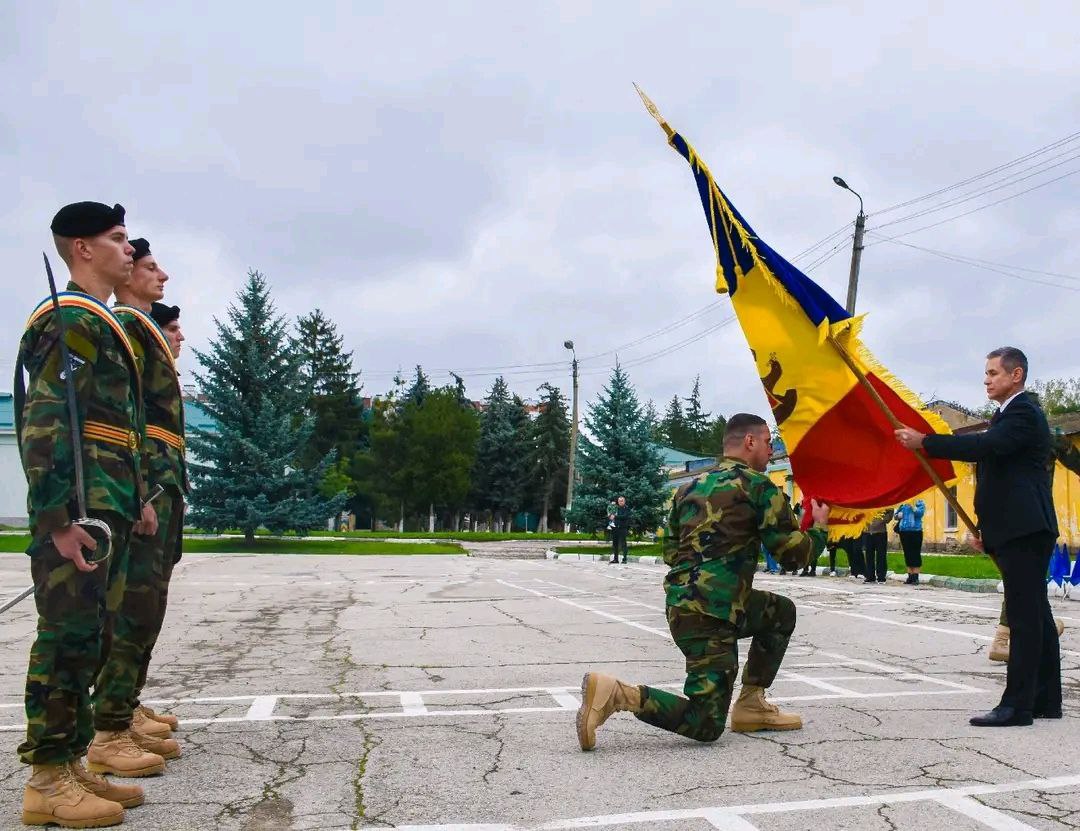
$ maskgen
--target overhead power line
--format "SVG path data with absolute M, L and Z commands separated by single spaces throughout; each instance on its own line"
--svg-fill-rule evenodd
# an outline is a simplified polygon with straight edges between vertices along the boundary
M 1008 177 L 1004 180 L 994 182 L 973 192 L 956 197 L 902 217 L 874 226 L 881 228 L 905 222 L 974 200 L 982 196 L 1008 188 L 1035 177 L 1073 161 L 1080 159 L 1080 152 L 1075 152 L 1052 164 L 1038 165 L 1034 172 L 1030 172 L 1034 168 L 1025 168 Z
M 1073 291 L 1080 291 L 1080 277 L 1063 273 L 1038 270 L 966 256 L 916 245 L 899 239 L 879 235 L 880 241 L 891 243 L 927 253 L 941 258 L 1023 281 Z M 1017 273 L 1019 270 L 1031 274 L 1042 275 L 1075 282 L 1078 285 L 1066 285 Z
M 1009 169 L 1037 157 L 1080 140 L 1080 132 L 1075 132 L 1021 156 L 987 170 L 923 195 L 897 203 L 874 212 L 877 217 L 935 197 Z
M 1076 168 L 1051 179 L 1010 195 L 986 204 L 943 219 L 923 226 L 896 234 L 894 238 L 907 236 L 939 226 L 995 206 L 1027 194 L 1074 175 L 1080 172 L 1080 168 Z M 884 225 L 875 228 L 885 227 Z

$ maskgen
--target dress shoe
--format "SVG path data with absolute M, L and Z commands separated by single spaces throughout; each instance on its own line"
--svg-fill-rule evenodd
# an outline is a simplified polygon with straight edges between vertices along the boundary
M 1033 718 L 1040 719 L 1061 719 L 1063 715 L 1061 706 L 1052 707 L 1048 706 L 1042 707 L 1036 705 L 1032 713 Z
M 1017 726 L 1030 726 L 1033 722 L 1032 712 L 1019 711 L 1012 707 L 1006 706 L 1000 706 L 983 715 L 972 717 L 968 722 L 974 726 L 1002 727 Z

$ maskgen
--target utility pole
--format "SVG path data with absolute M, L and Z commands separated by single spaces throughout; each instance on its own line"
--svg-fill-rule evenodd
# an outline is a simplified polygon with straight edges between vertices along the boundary
M 860 207 L 855 223 L 855 230 L 848 285 L 846 310 L 850 315 L 854 315 L 862 253 L 864 246 L 863 242 L 866 216 L 864 210 L 862 197 L 847 185 L 845 181 L 839 176 L 834 176 L 833 180 L 836 185 L 853 193 L 859 199 Z
M 567 516 L 572 506 L 575 475 L 577 442 L 578 438 L 578 417 L 579 413 L 578 396 L 579 392 L 578 373 L 578 363 L 574 349 L 574 344 L 572 340 L 564 341 L 564 347 L 572 352 L 573 356 L 572 365 L 573 393 L 570 451 L 568 465 L 568 480 L 566 502 L 564 518 L 564 533 L 568 533 L 570 529 L 570 523 Z

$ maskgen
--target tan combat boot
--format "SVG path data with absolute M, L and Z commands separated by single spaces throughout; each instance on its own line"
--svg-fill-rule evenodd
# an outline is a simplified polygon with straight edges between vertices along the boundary
M 160 738 L 156 736 L 149 736 L 132 729 L 130 733 L 132 739 L 141 749 L 158 755 L 167 761 L 181 757 L 181 748 L 178 742 L 171 738 Z
M 142 749 L 135 741 L 130 730 L 124 731 L 98 731 L 88 750 L 87 759 L 87 768 L 91 773 L 108 773 L 123 777 L 140 777 L 164 773 L 165 761 L 160 755 Z
M 764 688 L 744 684 L 731 714 L 731 729 L 735 732 L 751 732 L 763 730 L 792 730 L 801 729 L 803 725 L 801 717 L 796 714 L 781 711 L 778 707 L 765 699 Z
M 162 721 L 152 718 L 144 712 L 141 706 L 134 711 L 131 726 L 133 730 L 147 736 L 152 736 L 156 738 L 169 738 L 171 735 L 171 729 L 169 725 Z
M 989 660 L 993 662 L 1008 662 L 1009 658 L 1010 636 L 1010 629 L 1008 626 L 998 625 L 989 651 Z
M 999 625 L 996 630 L 994 638 L 991 644 L 988 657 L 990 661 L 1008 663 L 1010 652 L 1010 627 Z M 1066 627 L 1063 620 L 1055 618 L 1055 624 L 1059 638 L 1062 636 Z
M 22 820 L 25 825 L 41 825 L 54 824 L 67 828 L 95 828 L 116 825 L 123 821 L 125 811 L 119 803 L 101 798 L 87 789 L 77 777 L 69 764 L 34 765 L 32 776 L 24 791 Z
M 146 718 L 166 724 L 173 732 L 179 729 L 179 723 L 177 717 L 173 715 L 164 713 L 160 714 L 156 713 L 153 709 L 141 704 L 135 711 L 136 719 L 141 714 Z
M 609 675 L 598 673 L 586 673 L 582 682 L 582 702 L 577 714 L 576 722 L 579 741 L 582 750 L 592 750 L 595 746 L 595 731 L 613 712 L 624 711 L 635 713 L 641 712 L 641 695 L 639 686 L 627 684 Z
M 76 760 L 71 763 L 72 771 L 86 789 L 95 795 L 103 799 L 118 803 L 125 808 L 137 807 L 144 803 L 144 796 L 142 788 L 138 785 L 113 782 L 103 777 L 89 772 L 84 766 L 81 760 Z

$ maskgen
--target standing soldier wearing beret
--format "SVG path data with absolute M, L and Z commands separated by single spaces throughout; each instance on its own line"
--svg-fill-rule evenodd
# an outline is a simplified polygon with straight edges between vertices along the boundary
M 70 358 L 67 368 L 61 364 L 60 329 L 51 297 L 39 305 L 30 318 L 19 346 L 15 382 L 17 435 L 28 486 L 28 508 L 32 538 L 29 551 L 37 612 L 37 635 L 30 653 L 25 695 L 27 734 L 17 753 L 34 770 L 24 792 L 23 823 L 95 828 L 122 822 L 124 809 L 143 803 L 140 787 L 112 783 L 87 771 L 81 760 L 94 736 L 89 689 L 99 666 L 104 621 L 119 608 L 124 592 L 131 531 L 156 528 L 154 509 L 140 506 L 146 493 L 139 471 L 140 398 L 135 360 L 122 326 L 107 306 L 108 297 L 131 276 L 133 251 L 127 240 L 123 207 L 84 202 L 66 206 L 57 213 L 51 226 L 58 251 L 72 277 L 59 300 Z M 144 775 L 164 770 L 163 757 L 140 749 L 118 725 L 106 725 L 113 753 L 127 775 Z M 85 530 L 78 506 L 84 503 L 89 520 L 106 524 L 111 534 L 111 555 L 105 563 L 86 562 L 100 544 Z M 82 446 L 81 467 L 76 461 L 67 404 L 69 371 Z M 80 481 L 86 492 L 76 493 Z
M 590 751 L 595 745 L 595 731 L 613 712 L 628 711 L 650 725 L 703 742 L 715 741 L 725 729 L 738 665 L 737 640 L 752 637 L 743 674 L 741 692 L 730 716 L 734 732 L 800 729 L 801 716 L 781 711 L 763 695 L 778 672 L 797 618 L 794 603 L 786 597 L 752 588 L 762 544 L 789 570 L 796 571 L 824 549 L 828 506 L 812 502 L 813 528 L 801 533 L 786 496 L 764 473 L 772 450 L 767 422 L 752 414 L 736 414 L 726 423 L 724 458 L 716 470 L 681 487 L 676 493 L 663 543 L 665 562 L 670 569 L 665 579 L 667 621 L 676 645 L 686 657 L 685 697 L 654 687 L 631 685 L 601 673 L 586 673 L 582 685 L 582 702 L 576 719 L 580 748 Z
M 154 533 L 133 533 L 126 587 L 118 614 L 111 618 L 103 640 L 103 660 L 94 692 L 95 726 L 99 728 L 123 724 L 136 744 L 169 760 L 181 756 L 180 745 L 170 736 L 178 721 L 172 716 L 160 716 L 138 702 L 151 654 L 163 622 L 169 581 L 179 549 L 183 515 L 183 496 L 187 489 L 183 432 L 183 410 L 174 353 L 169 340 L 153 317 L 153 308 L 164 295 L 164 284 L 170 277 L 157 262 L 146 239 L 131 240 L 134 264 L 130 280 L 115 289 L 117 302 L 113 310 L 127 333 L 140 375 L 144 421 L 140 451 L 141 474 L 151 493 L 160 485 L 165 492 L 153 502 L 158 522 Z M 90 749 L 90 758 L 97 772 L 119 773 L 108 753 L 99 754 L 97 737 Z

